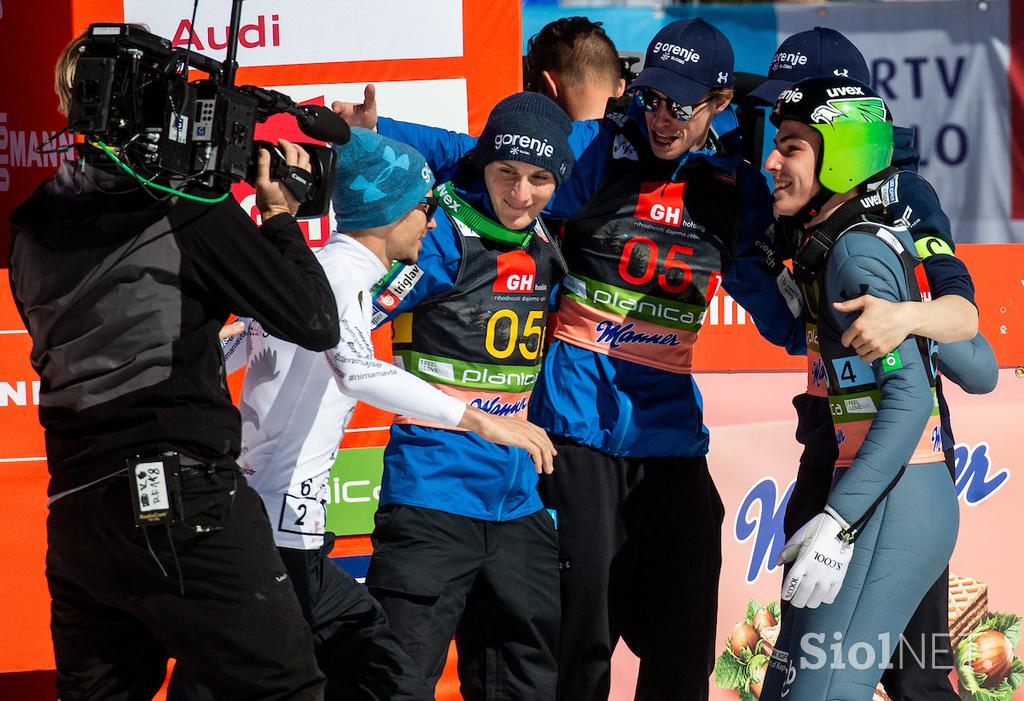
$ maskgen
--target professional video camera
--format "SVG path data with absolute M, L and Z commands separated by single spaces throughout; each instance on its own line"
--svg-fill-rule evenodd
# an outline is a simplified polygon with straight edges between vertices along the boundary
M 69 114 L 69 131 L 84 135 L 89 148 L 95 147 L 145 183 L 162 178 L 171 182 L 194 181 L 219 189 L 241 180 L 254 184 L 256 157 L 261 146 L 272 152 L 271 177 L 281 179 L 300 202 L 298 217 L 319 217 L 327 214 L 333 182 L 334 154 L 331 148 L 313 144 L 297 144 L 309 153 L 313 175 L 286 166 L 276 146 L 254 140 L 255 124 L 275 114 L 287 113 L 296 117 L 300 129 L 311 138 L 338 144 L 346 144 L 350 135 L 347 123 L 327 108 L 315 105 L 298 105 L 283 93 L 250 85 L 233 86 L 242 0 L 233 0 L 227 59 L 223 62 L 171 45 L 170 41 L 132 25 L 99 23 L 91 25 L 76 68 Z M 208 73 L 205 79 L 189 81 L 189 67 Z

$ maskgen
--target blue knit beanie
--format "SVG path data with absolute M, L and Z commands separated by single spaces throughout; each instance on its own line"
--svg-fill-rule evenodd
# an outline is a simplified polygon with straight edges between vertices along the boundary
M 483 131 L 472 152 L 472 160 L 481 169 L 493 161 L 504 160 L 525 162 L 545 169 L 553 174 L 557 186 L 568 176 L 573 164 L 573 155 L 568 143 L 568 137 L 572 128 L 571 120 L 551 99 L 539 93 L 520 91 L 499 101 L 491 111 Z
M 412 147 L 365 129 L 352 127 L 350 140 L 344 145 L 333 147 L 336 154 L 336 172 L 332 200 L 338 230 L 342 232 L 379 227 L 393 223 L 412 211 L 435 182 L 434 175 L 420 153 Z

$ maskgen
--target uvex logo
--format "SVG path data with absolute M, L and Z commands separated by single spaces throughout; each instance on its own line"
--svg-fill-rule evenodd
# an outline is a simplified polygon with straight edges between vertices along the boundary
M 536 264 L 533 258 L 525 251 L 514 251 L 502 254 L 497 257 L 497 277 L 493 286 L 493 291 L 500 293 L 529 293 L 534 291 L 536 274 Z
M 258 15 L 255 22 L 242 25 L 239 32 L 239 45 L 245 48 L 252 48 L 272 46 L 281 46 L 279 15 L 272 14 L 268 23 L 266 15 Z M 184 46 L 188 44 L 190 35 L 193 35 L 192 46 L 195 50 L 202 51 L 207 49 L 218 50 L 226 48 L 228 43 L 229 27 L 224 27 L 222 39 L 218 40 L 216 27 L 194 30 L 189 19 L 182 19 L 179 23 L 172 40 L 172 47 Z M 269 45 L 267 39 L 267 27 L 269 23 L 270 38 Z M 203 44 L 204 37 L 207 43 Z
M 641 186 L 641 190 L 634 213 L 634 217 L 661 224 L 677 227 L 681 226 L 684 210 L 683 199 L 686 183 L 644 182 Z

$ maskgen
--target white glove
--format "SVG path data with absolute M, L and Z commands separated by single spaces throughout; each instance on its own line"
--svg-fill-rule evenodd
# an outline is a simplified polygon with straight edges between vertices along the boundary
M 778 564 L 794 562 L 783 582 L 782 599 L 790 601 L 793 606 L 799 608 L 816 608 L 822 603 L 830 604 L 834 602 L 842 585 L 855 548 L 852 543 L 843 542 L 838 536 L 843 526 L 827 512 L 815 516 L 803 526 L 788 540 L 780 554 Z

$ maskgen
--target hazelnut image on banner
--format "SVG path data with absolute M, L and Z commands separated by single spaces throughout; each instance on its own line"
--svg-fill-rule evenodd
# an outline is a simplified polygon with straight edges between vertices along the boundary
M 762 665 L 751 671 L 751 677 L 750 690 L 754 697 L 759 699 L 763 686 L 764 679 L 767 669 L 768 659 L 766 657 Z
M 975 673 L 981 675 L 986 675 L 980 687 L 992 689 L 999 686 L 1007 676 L 1011 667 L 1013 656 L 1013 649 L 1005 634 L 997 630 L 989 630 L 979 635 L 975 642 L 978 652 L 977 656 L 971 660 L 971 666 Z
M 777 621 L 774 615 L 766 608 L 761 607 L 754 615 L 752 621 L 752 626 L 757 632 L 761 633 L 763 628 L 773 626 L 777 624 Z
M 745 648 L 752 653 L 760 637 L 752 625 L 744 622 L 740 622 L 734 627 L 729 638 L 729 643 L 734 655 L 740 656 L 741 650 Z

